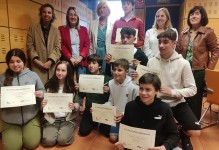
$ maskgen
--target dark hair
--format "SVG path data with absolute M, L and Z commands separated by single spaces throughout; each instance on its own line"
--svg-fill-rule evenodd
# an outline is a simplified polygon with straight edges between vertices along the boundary
M 129 2 L 134 6 L 135 5 L 135 1 L 133 0 L 121 0 L 121 3 L 124 4 L 125 2 Z
M 168 38 L 173 41 L 177 41 L 176 40 L 177 35 L 175 31 L 171 29 L 168 29 L 158 35 L 157 38 L 157 39 L 164 38 Z
M 46 7 L 50 7 L 52 10 L 52 16 L 51 23 L 53 23 L 56 18 L 54 10 L 54 8 L 51 4 L 47 3 L 45 4 L 43 4 L 39 9 L 39 15 L 42 20 L 41 16 L 43 11 Z
M 208 16 L 206 11 L 203 6 L 194 6 L 189 12 L 188 14 L 187 23 L 190 28 L 192 28 L 192 24 L 190 22 L 190 15 L 194 13 L 196 10 L 199 10 L 201 14 L 201 21 L 200 22 L 202 26 L 206 26 L 208 23 Z
M 59 89 L 59 82 L 57 77 L 56 74 L 57 67 L 61 64 L 65 64 L 67 68 L 67 74 L 64 85 L 63 92 L 66 93 L 74 93 L 76 92 L 74 79 L 73 77 L 73 73 L 72 69 L 70 65 L 67 61 L 59 61 L 56 66 L 55 68 L 54 75 L 47 81 L 45 85 L 45 89 L 52 93 L 58 93 Z
M 96 62 L 100 65 L 98 66 L 102 66 L 102 63 L 103 61 L 99 55 L 95 54 L 92 54 L 88 56 L 87 59 L 87 63 L 94 62 Z
M 126 26 L 122 28 L 120 32 L 121 36 L 125 34 L 130 35 L 131 35 L 135 36 L 136 34 L 136 30 L 134 28 L 127 26 Z
M 152 84 L 154 86 L 155 90 L 155 91 L 159 91 L 161 87 L 161 83 L 160 78 L 156 75 L 158 74 L 147 73 L 145 74 L 144 75 L 140 77 L 139 81 L 139 85 L 142 84 Z
M 11 86 L 12 84 L 13 79 L 14 75 L 14 72 L 9 68 L 9 64 L 12 57 L 13 56 L 19 57 L 22 61 L 24 64 L 25 66 L 26 62 L 26 57 L 24 51 L 20 50 L 22 49 L 14 48 L 16 49 L 12 49 L 7 52 L 6 57 L 6 62 L 8 66 L 8 67 L 5 72 L 5 76 L 6 76 L 4 83 L 4 86 Z
M 120 66 L 126 70 L 130 69 L 129 68 L 129 64 L 128 60 L 121 58 L 123 59 L 117 59 L 114 63 L 114 67 L 116 67 Z
M 79 24 L 79 17 L 76 11 L 76 8 L 74 7 L 69 7 L 66 14 L 66 23 L 68 27 L 72 27 L 71 26 L 69 18 L 70 11 L 72 10 L 76 13 L 78 20 L 77 18 L 76 29 L 79 29 L 80 25 Z

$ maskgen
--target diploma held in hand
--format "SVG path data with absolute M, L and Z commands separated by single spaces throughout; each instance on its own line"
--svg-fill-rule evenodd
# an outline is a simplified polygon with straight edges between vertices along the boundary
M 1 87 L 1 108 L 16 107 L 30 105 L 36 104 L 36 98 L 34 93 L 35 91 L 35 85 L 24 85 L 22 86 L 7 86 Z
M 124 147 L 129 149 L 136 150 L 148 150 L 148 148 L 156 146 L 155 145 L 155 140 L 156 132 L 155 130 L 151 130 L 138 128 L 128 126 L 121 123 L 120 122 L 119 138 L 119 142 L 120 142 L 124 143 Z
M 116 124 L 114 120 L 114 117 L 116 113 L 116 107 L 114 106 L 107 106 L 99 104 L 93 103 L 92 104 L 92 117 L 94 122 L 97 122 L 113 126 L 116 126 Z
M 115 60 L 123 58 L 128 60 L 131 63 L 134 58 L 134 45 L 127 45 L 115 44 L 111 44 L 110 47 L 109 54 L 113 55 L 112 56 L 111 62 L 114 62 Z
M 65 93 L 45 93 L 44 95 L 44 99 L 47 100 L 47 103 L 43 109 L 44 114 L 46 112 L 70 112 L 72 111 L 69 106 L 69 103 L 73 101 L 73 94 Z
M 103 94 L 104 78 L 104 76 L 102 75 L 89 75 L 81 74 L 79 77 L 79 90 L 80 92 L 91 93 L 98 93 Z

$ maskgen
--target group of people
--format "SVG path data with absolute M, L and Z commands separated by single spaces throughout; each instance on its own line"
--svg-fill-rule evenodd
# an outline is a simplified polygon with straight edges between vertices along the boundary
M 1 118 L 3 122 L 3 127 L 2 138 L 5 150 L 18 150 L 24 147 L 28 149 L 35 149 L 41 141 L 43 146 L 66 145 L 70 145 L 74 140 L 75 128 L 77 121 L 78 112 L 80 105 L 85 105 L 85 109 L 80 122 L 78 131 L 81 136 L 87 136 L 96 126 L 113 143 L 118 150 L 124 149 L 124 145 L 118 139 L 120 123 L 133 127 L 156 130 L 155 146 L 150 148 L 150 150 L 173 150 L 181 149 L 177 146 L 181 138 L 182 150 L 192 150 L 193 148 L 190 140 L 190 136 L 199 136 L 201 132 L 199 123 L 197 123 L 201 116 L 202 99 L 205 85 L 205 69 L 214 69 L 218 59 L 219 53 L 218 41 L 213 29 L 206 27 L 208 23 L 208 18 L 205 9 L 201 6 L 195 6 L 189 11 L 187 23 L 189 27 L 185 29 L 179 34 L 176 29 L 172 27 L 170 15 L 167 8 L 160 8 L 156 13 L 153 27 L 144 33 L 144 25 L 141 19 L 134 16 L 133 12 L 135 4 L 135 0 L 121 0 L 124 16 L 114 23 L 109 22 L 110 8 L 106 1 L 101 1 L 98 3 L 97 10 L 98 19 L 91 22 L 89 31 L 84 27 L 79 24 L 79 17 L 75 7 L 69 7 L 66 14 L 66 25 L 55 28 L 52 24 L 56 18 L 53 5 L 47 4 L 42 5 L 39 10 L 40 22 L 28 29 L 27 38 L 27 48 L 28 60 L 30 63 L 30 69 L 26 68 L 27 59 L 24 52 L 19 49 L 11 49 L 6 56 L 6 62 L 8 67 L 4 74 L 0 75 L 0 86 L 9 86 L 35 85 L 36 104 L 26 106 L 6 108 L 1 108 Z M 69 104 L 69 108 L 73 111 L 69 113 L 64 112 L 42 113 L 42 109 L 47 105 L 47 101 L 44 97 L 44 92 L 53 93 L 73 93 L 73 100 Z M 117 112 L 115 116 L 116 127 L 97 123 L 92 121 L 92 103 L 96 103 L 106 105 L 116 106 Z M 80 83 L 78 83 L 80 74 L 104 75 L 104 79 L 103 94 L 79 92 Z M 134 45 L 133 60 L 131 64 L 124 58 L 111 62 L 112 56 L 109 52 L 110 44 Z M 162 70 L 162 81 L 156 74 L 148 73 L 144 74 L 139 80 L 139 85 L 133 82 L 138 76 L 135 68 L 140 64 L 158 70 Z M 121 42 L 116 41 L 117 32 L 120 27 Z

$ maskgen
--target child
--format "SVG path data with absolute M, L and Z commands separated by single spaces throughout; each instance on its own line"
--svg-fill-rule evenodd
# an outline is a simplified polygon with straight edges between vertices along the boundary
M 196 86 L 189 62 L 187 60 L 183 59 L 182 55 L 177 53 L 174 49 L 176 46 L 176 32 L 171 29 L 167 29 L 167 30 L 161 33 L 157 36 L 159 43 L 159 49 L 160 53 L 155 57 L 151 58 L 148 63 L 149 68 L 150 67 L 158 70 L 162 70 L 163 75 L 162 84 L 160 91 L 161 94 L 160 97 L 163 101 L 169 104 L 172 109 L 174 117 L 179 123 L 182 127 L 181 133 L 182 147 L 185 150 L 193 150 L 192 145 L 189 136 L 200 136 L 200 125 L 197 124 L 197 119 L 188 105 L 185 101 L 184 97 L 190 97 L 196 94 L 197 89 Z
M 46 118 L 46 122 L 43 127 L 42 144 L 42 145 L 47 146 L 54 146 L 56 143 L 63 146 L 72 144 L 72 143 L 74 139 L 74 128 L 76 124 L 76 122 L 77 112 L 79 108 L 79 104 L 78 103 L 79 101 L 75 87 L 72 70 L 70 64 L 66 61 L 61 61 L 56 65 L 55 70 L 53 77 L 49 80 L 47 82 L 45 85 L 47 92 L 52 93 L 72 93 L 74 94 L 73 99 L 71 103 L 69 103 L 69 107 L 73 111 L 69 113 L 60 112 L 50 113 L 45 113 L 44 115 L 45 120 Z M 44 99 L 41 104 L 42 108 L 47 104 L 47 100 Z
M 134 42 L 136 38 L 135 39 L 136 31 L 134 28 L 127 26 L 126 26 L 122 28 L 120 33 L 121 35 L 121 44 L 126 45 L 132 45 Z M 134 51 L 134 56 L 133 65 L 131 65 L 129 69 L 130 75 L 132 71 L 136 69 L 137 65 L 140 63 L 142 65 L 146 66 L 148 61 L 148 59 L 144 52 L 139 48 L 135 48 Z M 108 53 L 105 58 L 105 61 L 108 63 L 110 63 L 110 61 L 112 58 L 111 54 Z
M 90 111 L 91 107 L 92 107 L 92 103 L 104 104 L 108 99 L 109 97 L 109 90 L 108 86 L 103 86 L 104 94 L 90 93 L 79 93 L 80 95 L 80 97 L 85 97 L 85 103 L 86 107 L 80 123 L 79 134 L 83 136 L 84 136 L 88 135 L 97 124 L 98 123 L 93 122 L 92 119 L 92 115 Z M 96 54 L 91 54 L 93 55 L 88 56 L 87 61 L 88 65 L 88 69 L 91 75 L 101 75 L 101 72 L 102 60 L 100 56 Z M 109 132 L 110 126 L 102 124 L 100 124 L 99 128 L 102 133 L 106 136 L 110 135 L 109 134 Z M 110 78 L 105 75 L 104 78 L 104 83 L 107 84 L 111 78 Z
M 108 102 L 105 103 L 105 105 L 107 105 L 116 106 L 117 112 L 117 113 L 115 116 L 115 120 L 117 123 L 116 127 L 111 126 L 110 133 L 110 141 L 114 143 L 118 141 L 119 123 L 123 117 L 126 103 L 135 99 L 138 94 L 138 86 L 133 83 L 131 77 L 127 75 L 129 70 L 129 62 L 125 59 L 119 59 L 114 62 L 114 66 L 113 73 L 114 79 L 113 79 L 109 81 L 110 95 Z
M 35 94 L 37 98 L 36 104 L 24 106 L 7 108 L 1 108 L 1 118 L 4 122 L 3 127 L 2 137 L 3 145 L 5 150 L 19 150 L 23 147 L 27 149 L 33 149 L 37 148 L 40 142 L 41 133 L 40 132 L 40 122 L 38 114 L 39 110 L 39 105 L 38 105 L 43 97 L 43 93 L 46 91 L 38 75 L 34 72 L 25 67 L 26 61 L 25 53 L 20 49 L 11 49 L 6 55 L 6 62 L 8 67 L 4 74 L 0 75 L 0 86 L 17 86 L 30 85 L 34 85 L 36 90 Z
M 139 80 L 139 96 L 133 101 L 128 102 L 125 108 L 125 113 L 123 118 L 121 122 L 122 123 L 129 126 L 134 127 L 153 130 L 156 130 L 155 145 L 156 146 L 151 149 L 159 149 L 171 150 L 175 147 L 176 147 L 179 141 L 179 136 L 173 116 L 172 112 L 169 106 L 158 98 L 156 96 L 161 87 L 161 82 L 157 75 L 149 73 L 145 73 Z M 119 142 L 115 144 L 118 149 L 123 149 L 123 144 Z M 163 117 L 159 120 L 157 116 Z
M 144 45 L 144 27 L 143 23 L 141 19 L 136 17 L 133 15 L 134 5 L 135 1 L 133 0 L 121 0 L 122 4 L 122 8 L 124 12 L 124 17 L 122 17 L 118 20 L 115 21 L 113 28 L 112 34 L 112 38 L 111 43 L 113 44 L 117 43 L 115 41 L 116 37 L 116 33 L 118 28 L 122 28 L 126 26 L 129 26 L 133 28 L 138 29 L 138 36 L 137 43 L 133 45 L 136 47 L 140 47 Z

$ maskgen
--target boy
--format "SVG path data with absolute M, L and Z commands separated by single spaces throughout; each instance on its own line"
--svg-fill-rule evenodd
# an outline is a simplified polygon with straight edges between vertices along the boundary
M 122 28 L 120 32 L 121 36 L 121 44 L 126 45 L 132 45 L 136 38 L 135 39 L 136 31 L 134 28 L 127 26 L 126 26 Z M 148 61 L 148 59 L 144 52 L 139 48 L 135 48 L 134 51 L 134 56 L 133 65 L 128 69 L 130 69 L 129 72 L 130 72 L 129 74 L 134 70 L 135 70 L 138 64 L 140 63 L 142 65 L 146 66 Z M 105 58 L 106 63 L 110 63 L 110 61 L 112 58 L 111 54 L 108 53 Z
M 117 113 L 115 116 L 115 120 L 117 123 L 116 127 L 111 126 L 110 133 L 110 141 L 114 143 L 118 141 L 119 123 L 121 120 L 124 114 L 124 111 L 126 103 L 135 99 L 135 98 L 138 94 L 138 86 L 133 83 L 131 77 L 126 74 L 128 74 L 129 66 L 129 62 L 125 59 L 119 59 L 114 62 L 114 66 L 113 73 L 114 79 L 113 79 L 109 81 L 110 95 L 108 102 L 105 103 L 105 105 L 107 105 L 116 106 L 117 112 Z
M 128 102 L 125 108 L 125 113 L 123 118 L 122 119 L 121 123 L 133 127 L 148 129 L 152 130 L 156 130 L 155 145 L 156 146 L 151 149 L 158 149 L 158 148 L 162 149 L 171 150 L 175 147 L 176 147 L 179 141 L 179 135 L 177 129 L 176 124 L 174 120 L 172 112 L 169 106 L 158 98 L 156 96 L 161 86 L 161 82 L 159 78 L 156 74 L 146 73 L 139 80 L 139 96 L 133 101 Z M 123 144 L 119 142 L 115 144 L 118 149 L 123 149 Z M 157 117 L 159 116 L 163 117 L 160 119 Z
M 144 30 L 143 23 L 141 19 L 136 17 L 133 15 L 134 5 L 135 1 L 133 0 L 121 0 L 122 4 L 122 8 L 124 12 L 124 17 L 122 17 L 118 20 L 116 20 L 113 27 L 111 43 L 113 44 L 117 43 L 115 42 L 116 36 L 117 28 L 122 28 L 126 26 L 128 26 L 132 27 L 136 29 L 138 29 L 138 36 L 137 43 L 133 45 L 136 47 L 140 47 L 144 45 Z
M 109 96 L 109 87 L 107 86 L 103 86 L 104 94 L 88 93 L 79 93 L 79 96 L 83 98 L 85 97 L 85 108 L 84 113 L 81 120 L 79 130 L 79 134 L 83 136 L 84 136 L 88 135 L 97 124 L 98 123 L 93 122 L 92 119 L 92 115 L 90 111 L 90 110 L 92 103 L 104 104 L 108 100 Z M 95 54 L 91 54 L 93 55 L 88 56 L 87 61 L 88 65 L 88 69 L 91 75 L 100 75 L 101 73 L 102 60 L 99 55 Z M 101 132 L 106 136 L 110 135 L 109 134 L 109 132 L 110 126 L 102 124 L 100 124 L 99 129 L 100 127 L 100 132 Z M 111 78 L 104 76 L 104 83 L 108 83 Z
M 161 95 L 159 97 L 165 102 L 169 104 L 173 112 L 173 115 L 182 127 L 182 130 L 180 130 L 180 134 L 182 145 L 183 150 L 192 150 L 193 148 L 189 136 L 200 136 L 200 125 L 197 124 L 197 119 L 188 105 L 185 101 L 184 97 L 190 97 L 196 94 L 197 89 L 196 86 L 189 62 L 183 58 L 181 54 L 179 54 L 174 50 L 176 46 L 176 32 L 170 29 L 168 29 L 157 36 L 159 43 L 159 49 L 160 53 L 155 57 L 150 59 L 148 63 L 149 68 L 150 67 L 158 70 L 162 70 L 163 75 L 162 86 L 160 90 Z

